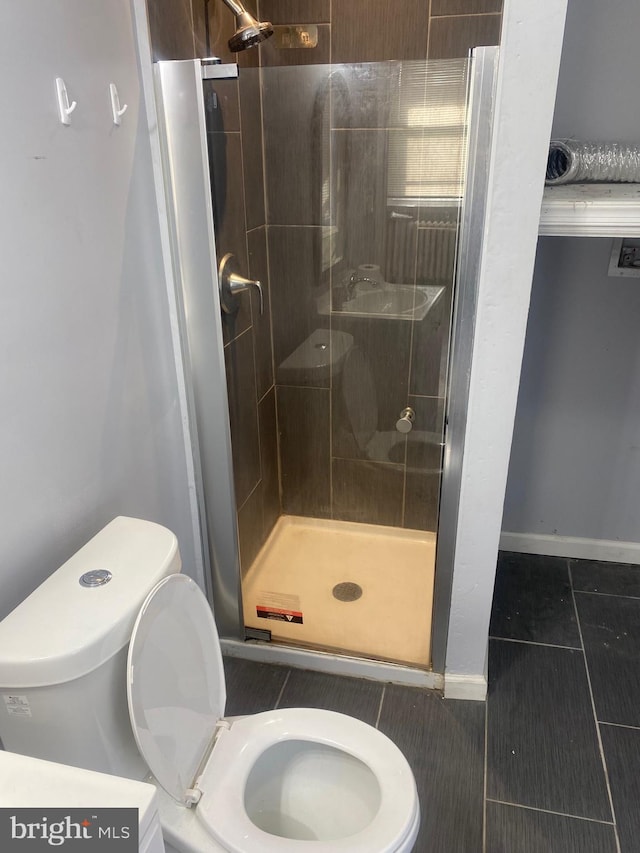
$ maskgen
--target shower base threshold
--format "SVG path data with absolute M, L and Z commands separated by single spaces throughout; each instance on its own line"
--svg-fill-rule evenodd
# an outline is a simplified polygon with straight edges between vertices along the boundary
M 326 653 L 327 657 L 335 657 L 337 652 L 351 656 L 428 669 L 430 664 L 430 642 L 436 536 L 432 533 L 357 523 L 282 516 L 243 580 L 243 603 L 246 626 L 270 630 L 275 642 Z M 334 588 L 342 584 L 356 584 L 363 592 L 356 600 L 342 601 L 334 595 Z
M 220 641 L 223 655 L 263 663 L 351 677 L 368 679 L 382 682 L 444 691 L 444 675 L 429 670 L 340 654 L 340 655 L 294 647 L 279 643 L 272 643 L 257 641 L 242 641 L 222 637 Z

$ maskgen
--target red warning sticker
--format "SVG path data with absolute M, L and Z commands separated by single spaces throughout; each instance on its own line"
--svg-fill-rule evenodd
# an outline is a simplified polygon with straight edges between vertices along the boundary
M 257 606 L 256 608 L 257 616 L 260 618 L 276 620 L 291 623 L 303 624 L 303 613 L 299 611 L 290 610 L 271 607 Z

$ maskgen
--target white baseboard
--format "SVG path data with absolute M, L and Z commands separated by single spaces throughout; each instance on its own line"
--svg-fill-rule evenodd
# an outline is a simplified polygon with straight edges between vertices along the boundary
M 445 673 L 444 682 L 444 695 L 445 699 L 458 699 L 480 701 L 485 701 L 487 693 L 487 679 L 483 676 L 466 675 L 450 673 Z
M 335 674 L 438 690 L 443 689 L 443 676 L 437 673 L 416 669 L 406 666 L 297 648 L 262 642 L 245 642 L 221 638 L 220 642 L 223 654 L 256 661 Z
M 640 565 L 640 543 L 619 541 L 560 536 L 549 534 L 536 534 L 507 532 L 503 531 L 500 538 L 500 548 L 507 551 L 601 561 L 607 561 L 636 564 Z

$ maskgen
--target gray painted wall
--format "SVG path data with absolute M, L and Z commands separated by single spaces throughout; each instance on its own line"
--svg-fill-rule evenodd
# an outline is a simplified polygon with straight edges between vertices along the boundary
M 0 138 L 0 256 L 3 260 L 0 281 L 0 530 L 0 617 L 5 614 L 116 514 L 134 515 L 166 524 L 178 534 L 186 571 L 193 569 L 195 559 L 182 422 L 172 348 L 166 280 L 163 264 L 147 121 L 140 86 L 129 0 L 61 0 L 54 4 L 25 0 L 18 4 L 3 4 L 0 51 L 12 81 L 0 91 L 3 132 Z M 54 77 L 62 76 L 78 105 L 68 128 L 58 121 Z M 120 128 L 113 127 L 107 88 L 113 80 L 128 108 Z
M 484 698 L 486 650 L 508 464 L 525 336 L 546 157 L 561 50 L 566 0 L 548 0 L 542 8 L 525 0 L 505 0 L 489 176 L 489 185 L 481 260 L 478 272 L 478 293 L 461 477 L 445 679 L 445 698 Z M 514 173 L 519 176 L 516 192 Z
M 545 238 L 539 241 L 503 522 L 505 531 L 640 542 L 640 279 L 607 278 L 611 239 Z M 636 40 L 640 29 L 640 4 L 635 0 L 570 0 L 554 121 L 554 135 L 597 140 L 640 142 L 640 100 L 638 93 L 640 58 Z

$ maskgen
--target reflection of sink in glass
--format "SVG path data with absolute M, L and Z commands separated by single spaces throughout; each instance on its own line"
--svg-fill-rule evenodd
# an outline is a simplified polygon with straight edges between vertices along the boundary
M 351 299 L 343 303 L 342 310 L 349 313 L 399 315 L 416 312 L 425 306 L 428 300 L 427 295 L 414 288 L 402 285 L 393 287 L 388 286 L 377 290 L 371 290 L 358 293 Z
M 366 317 L 376 317 L 382 319 L 400 319 L 414 321 L 421 321 L 433 306 L 445 289 L 441 286 L 424 286 L 398 285 L 386 283 L 379 288 L 356 289 L 352 298 L 344 301 L 340 307 L 340 312 L 347 313 L 353 316 Z

